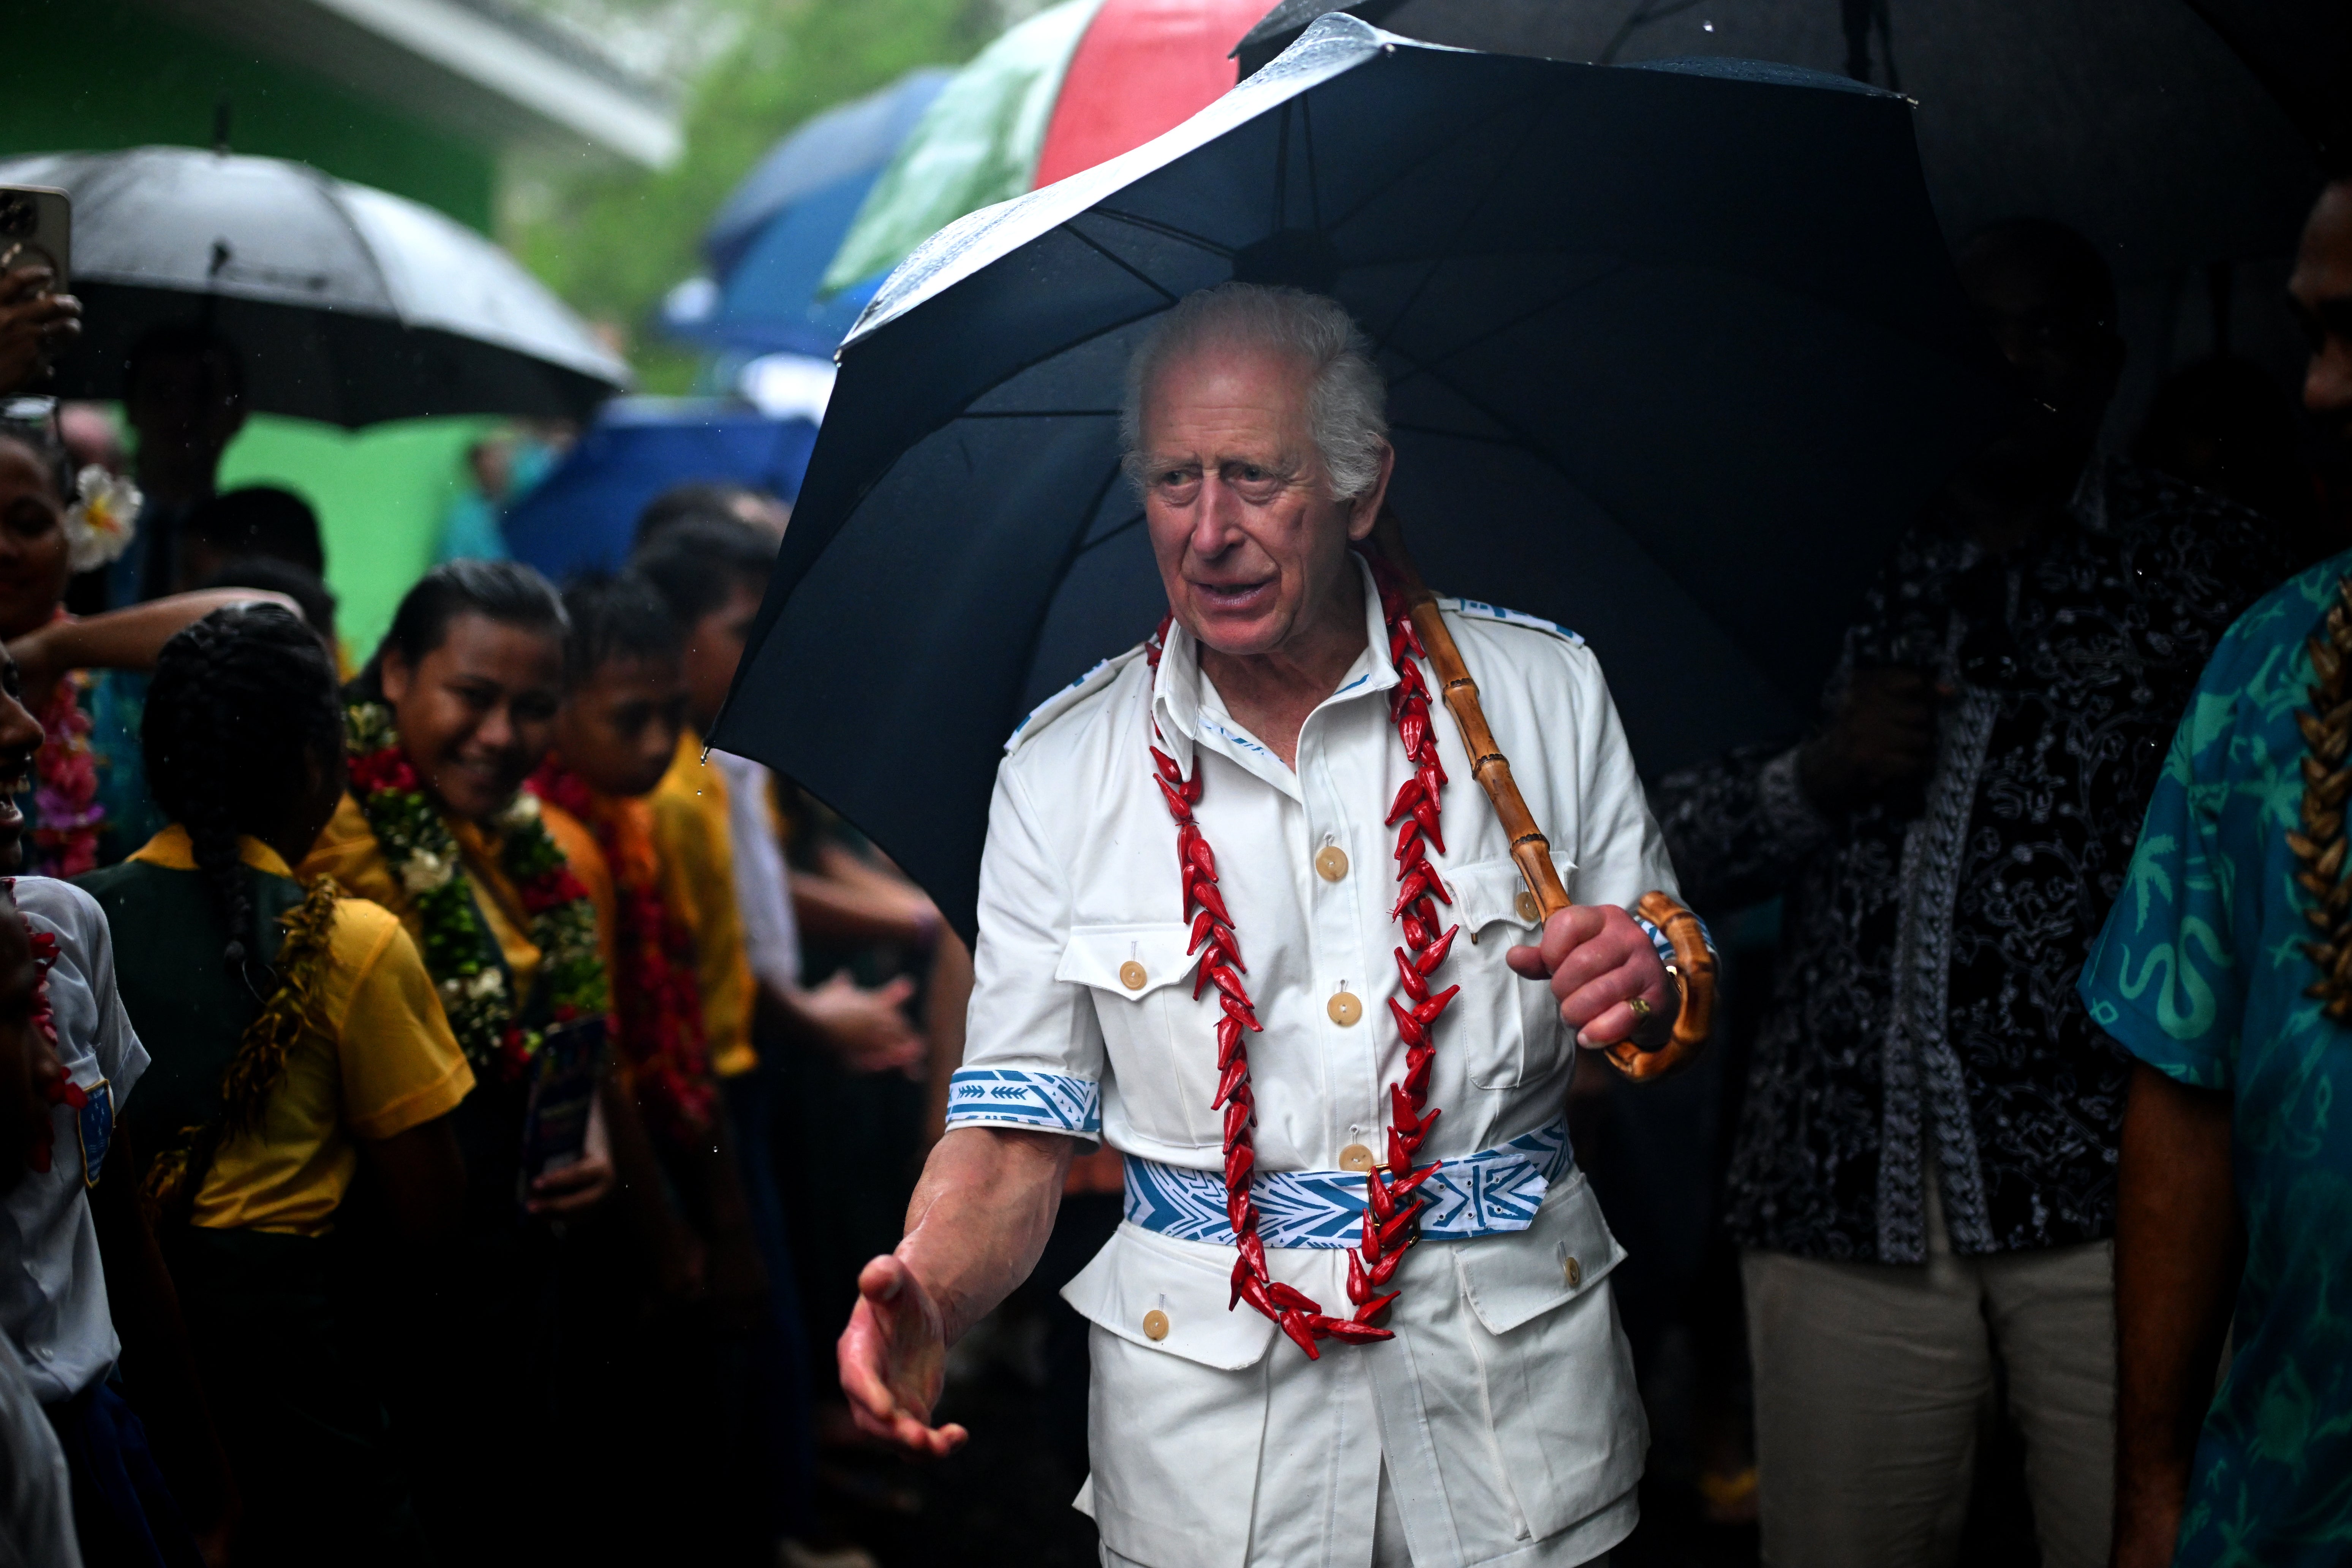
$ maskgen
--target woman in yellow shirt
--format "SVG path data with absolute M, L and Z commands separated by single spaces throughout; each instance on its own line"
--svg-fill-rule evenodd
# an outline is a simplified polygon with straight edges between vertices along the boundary
M 346 1203 L 363 1167 L 400 1233 L 425 1240 L 454 1221 L 465 1176 L 449 1116 L 475 1085 L 414 943 L 391 913 L 319 879 L 307 889 L 291 877 L 342 793 L 341 713 L 333 668 L 319 637 L 287 610 L 260 606 L 219 610 L 169 640 L 157 667 L 142 737 L 153 789 L 171 824 L 126 862 L 84 879 L 112 926 L 121 1003 L 153 1061 L 123 1111 L 132 1147 L 157 1152 L 145 1174 L 194 1350 L 246 1507 L 233 1554 L 241 1564 L 429 1562 L 389 1444 L 382 1396 L 359 1363 L 349 1319 L 334 1305 L 350 1232 Z
M 526 565 L 466 559 L 435 567 L 405 595 L 376 655 L 345 693 L 350 787 L 302 868 L 385 905 L 414 936 L 478 1085 L 453 1118 L 469 1173 L 460 1247 L 446 1276 L 387 1281 L 385 1336 L 400 1358 L 394 1416 L 413 1425 L 417 1507 L 444 1560 L 512 1563 L 547 1555 L 555 1530 L 575 1523 L 562 1499 L 581 1484 L 581 1465 L 559 1458 L 559 1426 L 580 1419 L 573 1400 L 593 1404 L 592 1371 L 577 1362 L 606 1329 L 583 1273 L 611 1267 L 607 1216 L 597 1212 L 615 1184 L 598 1099 L 585 1149 L 559 1169 L 525 1168 L 526 1121 L 532 1096 L 557 1080 L 580 1025 L 600 1029 L 607 1015 L 611 879 L 588 830 L 520 788 L 548 750 L 562 692 L 564 616 L 554 589 Z M 484 1487 L 495 1478 L 499 1497 L 536 1502 L 486 1508 Z

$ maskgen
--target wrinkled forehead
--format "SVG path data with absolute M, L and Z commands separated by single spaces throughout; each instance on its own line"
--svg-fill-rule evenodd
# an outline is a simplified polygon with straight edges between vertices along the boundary
M 1182 344 L 1147 365 L 1139 395 L 1142 445 L 1150 449 L 1173 439 L 1191 447 L 1208 437 L 1287 448 L 1307 441 L 1313 374 L 1311 363 L 1294 351 L 1237 336 L 1213 336 Z

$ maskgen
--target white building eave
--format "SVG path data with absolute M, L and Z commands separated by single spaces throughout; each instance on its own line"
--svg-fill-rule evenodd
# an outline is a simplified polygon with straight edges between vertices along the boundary
M 159 8 L 288 65 L 318 74 L 389 107 L 495 144 L 562 153 L 597 153 L 658 169 L 675 160 L 683 142 L 676 109 L 654 89 L 484 0 L 148 0 Z

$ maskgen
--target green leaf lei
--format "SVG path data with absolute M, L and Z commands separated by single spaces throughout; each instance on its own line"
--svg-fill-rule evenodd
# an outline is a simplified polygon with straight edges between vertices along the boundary
M 394 875 L 419 910 L 424 930 L 423 955 L 456 1037 L 478 1072 L 491 1068 L 509 1080 L 520 1076 L 538 1054 L 542 1032 L 521 1022 L 502 955 L 461 870 L 461 849 L 399 742 L 394 716 L 383 703 L 360 702 L 345 709 L 351 787 Z M 556 1024 L 608 1013 L 611 994 L 598 949 L 594 905 L 541 819 L 539 799 L 522 792 L 490 824 L 498 840 L 500 869 L 516 884 L 528 919 L 528 934 L 542 953 L 542 973 Z

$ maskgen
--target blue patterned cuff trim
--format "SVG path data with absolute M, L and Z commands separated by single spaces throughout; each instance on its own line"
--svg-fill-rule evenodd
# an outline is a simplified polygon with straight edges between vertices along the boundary
M 1498 1148 L 1444 1163 L 1420 1190 L 1432 1200 L 1422 1215 L 1420 1228 L 1423 1238 L 1456 1240 L 1523 1230 L 1528 1226 L 1550 1185 L 1574 1168 L 1564 1118 Z M 1259 1233 L 1266 1247 L 1342 1249 L 1360 1243 L 1366 1203 L 1364 1173 L 1351 1172 L 1260 1173 L 1253 1177 L 1252 1195 L 1260 1212 Z M 1125 1161 L 1125 1218 L 1137 1226 L 1181 1239 L 1230 1247 L 1236 1241 L 1226 1215 L 1224 1183 L 1221 1172 L 1181 1167 L 1130 1155 Z
M 946 1125 L 993 1125 L 1032 1128 L 1098 1139 L 1100 1131 L 1100 1089 L 1096 1082 L 1074 1076 L 1009 1068 L 961 1069 L 951 1076 Z

